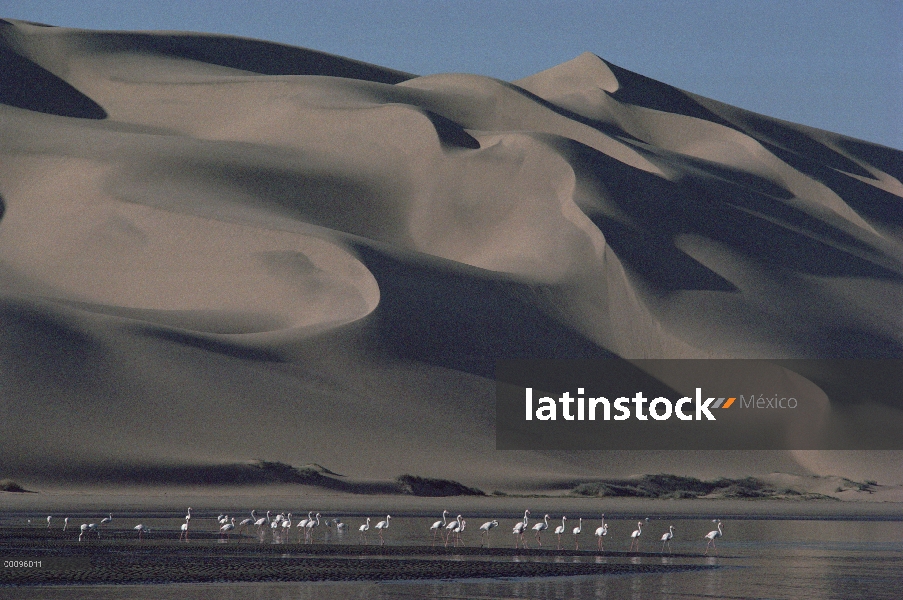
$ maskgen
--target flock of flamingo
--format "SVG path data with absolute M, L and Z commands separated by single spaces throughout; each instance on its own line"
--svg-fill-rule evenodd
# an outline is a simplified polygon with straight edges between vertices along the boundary
M 292 513 L 274 515 L 268 510 L 265 517 L 257 517 L 256 510 L 251 510 L 251 517 L 236 523 L 236 518 L 220 514 L 217 518 L 220 538 L 227 540 L 230 533 L 238 528 L 237 534 L 241 534 L 249 527 L 256 528 L 259 537 L 263 540 L 266 530 L 270 530 L 274 542 L 289 542 L 293 526 Z M 449 511 L 444 510 L 441 519 L 434 522 L 430 528 L 433 546 L 440 538 L 446 547 L 451 543 L 455 546 L 464 545 L 463 533 L 467 524 L 460 514 L 453 520 L 448 520 Z M 338 518 L 322 519 L 320 513 L 314 514 L 311 510 L 306 517 L 293 525 L 298 531 L 298 543 L 313 543 L 314 530 L 322 525 L 340 532 L 346 532 L 349 527 Z M 523 518 L 512 527 L 515 548 L 529 548 L 525 537 L 528 531 L 530 511 L 525 509 Z M 113 519 L 111 512 L 108 517 L 102 519 L 99 524 L 87 523 L 80 526 L 79 542 L 94 533 L 100 539 L 100 526 L 110 524 Z M 650 520 L 646 517 L 645 521 L 638 521 L 637 528 L 630 535 L 630 544 L 628 552 L 638 551 L 644 525 Z M 715 539 L 722 537 L 722 523 L 716 518 L 717 528 L 702 537 L 707 540 L 705 556 L 711 548 L 716 550 Z M 500 524 L 497 520 L 484 522 L 479 528 L 481 535 L 481 547 L 489 544 L 489 533 Z M 542 547 L 541 534 L 548 529 L 550 516 L 546 514 L 543 519 L 532 526 L 538 547 Z M 602 513 L 600 526 L 594 532 L 599 550 L 604 551 L 603 539 L 608 533 L 608 526 Z M 180 541 L 188 541 L 189 527 L 192 518 L 190 506 L 180 528 Z M 667 547 L 671 553 L 671 541 L 674 537 L 675 528 L 669 524 L 669 530 L 661 536 L 661 554 Z M 381 545 L 386 544 L 382 533 L 389 528 L 391 514 L 375 525 Z M 361 544 L 366 544 L 372 518 L 367 517 L 365 522 L 358 527 Z M 553 530 L 558 538 L 557 549 L 562 549 L 562 535 L 566 534 L 566 516 L 562 516 L 560 525 Z M 583 531 L 582 516 L 571 532 L 574 537 L 575 549 L 579 550 L 579 536 Z M 140 523 L 134 527 L 140 540 L 151 529 Z M 69 517 L 64 517 L 63 531 L 68 529 Z M 51 528 L 52 514 L 47 519 L 47 528 Z

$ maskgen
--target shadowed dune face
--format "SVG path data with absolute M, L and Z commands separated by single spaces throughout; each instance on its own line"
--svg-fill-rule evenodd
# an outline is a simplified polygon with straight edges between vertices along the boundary
M 903 357 L 903 152 L 745 112 L 647 79 L 588 54 L 515 83 L 462 74 L 418 77 L 321 53 L 254 40 L 181 33 L 100 33 L 5 22 L 0 27 L 0 341 L 5 411 L 21 410 L 19 426 L 4 419 L 0 458 L 23 465 L 6 476 L 61 472 L 45 457 L 61 453 L 85 464 L 228 464 L 256 457 L 296 464 L 314 461 L 353 475 L 389 478 L 407 472 L 492 486 L 494 482 L 683 468 L 688 475 L 745 475 L 746 453 L 725 454 L 721 470 L 655 453 L 626 455 L 494 452 L 492 372 L 499 358 Z M 889 462 L 865 466 L 838 455 L 773 453 L 757 458 L 758 471 L 798 464 L 860 478 L 893 472 Z M 89 432 L 103 426 L 106 444 Z
M 102 107 L 61 78 L 22 55 L 16 49 L 16 27 L 11 23 L 0 19 L 0 104 L 22 108 L 43 113 L 69 117 L 92 119 L 103 119 L 107 116 Z

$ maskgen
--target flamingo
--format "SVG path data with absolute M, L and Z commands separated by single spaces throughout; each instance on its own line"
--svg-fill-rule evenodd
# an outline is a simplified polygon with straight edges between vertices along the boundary
M 245 528 L 249 525 L 253 524 L 255 520 L 252 513 L 252 517 L 244 519 L 239 523 L 239 529 L 238 533 L 241 535 Z
M 663 534 L 661 538 L 662 544 L 662 549 L 660 553 L 663 553 L 664 548 L 666 543 L 667 543 L 669 549 L 669 553 L 672 553 L 670 540 L 673 539 L 674 527 L 669 525 L 669 532 Z
M 447 525 L 447 520 L 446 518 L 450 511 L 444 510 L 442 514 L 442 519 L 437 521 L 433 523 L 430 529 L 433 533 L 432 541 L 434 545 L 438 532 Z
M 540 537 L 541 531 L 548 529 L 548 521 L 550 517 L 547 513 L 544 517 L 544 522 L 538 523 L 534 525 L 532 529 L 536 532 L 536 538 L 539 546 L 541 547 L 541 541 Z
M 485 523 L 480 526 L 481 534 L 481 539 L 485 534 L 485 545 L 488 547 L 489 533 L 493 527 L 497 527 L 499 523 L 496 519 Z M 481 548 L 484 544 L 483 540 L 481 541 Z
M 579 551 L 579 540 L 578 536 L 582 533 L 582 516 L 579 520 L 578 528 L 576 526 L 572 531 L 575 537 L 575 549 Z
M 138 539 L 141 540 L 144 532 L 150 532 L 150 528 L 143 525 L 144 524 L 140 524 L 132 528 L 138 531 Z
M 717 530 L 711 531 L 703 537 L 708 540 L 705 552 L 706 556 L 710 545 L 715 548 L 717 554 L 717 549 L 715 545 L 715 539 L 721 537 L 722 537 L 722 523 L 718 520 L 717 526 Z
M 346 523 L 344 523 L 339 519 L 334 517 L 333 522 L 336 527 L 337 531 L 342 533 L 346 531 L 347 531 L 348 527 Z
M 387 515 L 386 520 L 378 522 L 375 528 L 379 531 L 380 541 L 380 545 L 384 545 L 384 540 L 382 535 L 382 531 L 388 528 L 391 517 L 390 515 Z
M 371 518 L 367 516 L 366 523 L 359 527 L 360 535 L 362 543 L 366 544 L 366 532 L 369 530 Z
M 48 515 L 46 519 L 47 521 L 47 529 L 51 529 L 50 528 L 52 517 L 52 515 Z
M 80 527 L 79 541 L 82 541 L 85 535 L 90 532 L 96 530 L 96 524 L 82 524 Z
M 266 517 L 262 517 L 257 519 L 253 524 L 257 527 L 258 535 L 261 534 L 263 525 L 264 523 L 268 522 L 269 518 L 270 511 L 268 511 Z
M 65 517 L 64 520 L 64 524 L 63 531 L 66 531 L 68 527 L 69 517 Z
M 286 535 L 286 539 L 290 540 L 291 527 L 292 525 L 291 518 L 292 514 L 290 511 L 287 516 L 281 521 L 281 526 Z
M 235 519 L 236 518 L 232 517 L 229 523 L 227 523 L 220 527 L 221 539 L 224 534 L 227 540 L 230 531 L 235 529 Z
M 568 518 L 564 515 L 562 518 L 562 524 L 555 529 L 554 532 L 558 537 L 558 544 L 557 549 L 561 550 L 561 536 L 566 530 L 565 522 Z
M 525 549 L 526 547 L 526 543 L 523 537 L 528 524 L 528 516 L 531 512 L 529 510 L 525 510 L 523 521 L 517 523 L 513 528 L 512 532 L 515 536 L 515 548 L 518 548 L 519 541 L 522 541 L 524 544 Z
M 303 519 L 296 525 L 299 530 L 299 543 L 301 542 L 301 538 L 302 532 L 306 541 L 307 536 L 307 531 L 306 527 L 308 523 L 313 519 L 312 515 L 312 511 L 309 511 L 307 519 Z
M 598 547 L 600 551 L 604 551 L 603 544 L 603 536 L 606 536 L 608 532 L 608 525 L 604 521 L 604 513 L 602 516 L 602 525 L 595 530 L 595 535 L 598 539 Z
M 636 544 L 636 550 L 639 551 L 639 539 L 641 535 L 642 531 L 643 522 L 638 522 L 638 529 L 633 531 L 631 534 L 631 543 L 629 551 L 632 551 L 634 544 Z
M 313 529 L 320 525 L 320 513 L 316 513 L 314 519 L 308 521 L 306 528 L 306 537 L 310 543 L 313 543 Z M 376 526 L 379 528 L 379 525 Z
M 463 538 L 463 532 L 466 527 L 466 520 L 462 520 L 460 526 L 455 533 L 456 538 L 455 547 L 457 547 L 457 543 L 460 542 L 462 546 L 466 545 Z
M 453 521 L 446 526 L 447 531 L 446 536 L 445 546 L 447 547 L 449 541 L 452 535 L 456 532 L 461 528 L 462 519 L 462 515 L 459 514 L 454 521 Z
M 184 540 L 184 541 L 188 542 L 188 536 L 189 522 L 187 521 L 180 526 L 180 541 Z
M 100 521 L 100 525 L 104 525 L 109 523 L 113 520 L 112 515 L 110 512 L 108 517 L 104 518 Z
M 256 510 L 252 509 L 250 513 L 251 517 L 247 519 L 242 520 L 239 524 L 240 529 L 239 532 L 240 532 L 246 527 L 250 525 L 254 525 L 258 519 L 257 520 L 256 514 Z

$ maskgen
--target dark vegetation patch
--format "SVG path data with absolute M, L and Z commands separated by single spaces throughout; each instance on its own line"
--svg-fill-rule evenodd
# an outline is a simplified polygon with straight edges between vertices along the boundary
M 288 484 L 312 486 L 352 494 L 400 494 L 431 497 L 474 495 L 485 495 L 483 491 L 468 487 L 456 481 L 404 474 L 393 480 L 352 480 L 321 465 L 313 463 L 297 466 L 277 461 L 254 460 L 242 463 L 210 464 L 146 464 L 124 463 L 92 463 L 49 465 L 43 471 L 44 476 L 57 481 L 75 481 L 100 485 L 231 486 L 251 486 Z
M 603 497 L 635 497 L 669 499 L 699 498 L 703 497 L 731 499 L 835 499 L 826 495 L 799 492 L 789 488 L 776 488 L 754 477 L 736 479 L 720 478 L 710 481 L 704 481 L 696 478 L 665 474 L 659 474 L 627 479 L 608 479 L 582 483 L 573 488 L 571 493 L 575 495 Z
M 456 481 L 421 477 L 407 474 L 399 476 L 396 480 L 400 493 L 409 495 L 435 497 L 476 495 L 481 496 L 486 494 L 478 489 L 468 487 Z
M 6 492 L 21 493 L 35 493 L 35 492 L 25 489 L 22 485 L 15 481 L 11 479 L 0 479 L 0 491 Z

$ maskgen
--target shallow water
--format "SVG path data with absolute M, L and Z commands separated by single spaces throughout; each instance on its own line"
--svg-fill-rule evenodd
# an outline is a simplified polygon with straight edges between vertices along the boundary
M 640 557 L 604 556 L 491 557 L 486 560 L 548 560 L 606 562 L 709 564 L 723 567 L 715 570 L 681 573 L 504 580 L 475 580 L 412 582 L 388 582 L 193 584 L 146 586 L 96 586 L 40 588 L 0 588 L 0 597 L 64 599 L 80 598 L 119 599 L 183 598 L 191 600 L 215 596 L 220 600 L 253 598 L 347 600 L 359 598 L 642 598 L 804 598 L 808 599 L 903 598 L 903 521 L 781 520 L 733 520 L 723 523 L 724 536 L 718 540 L 717 556 L 701 557 L 705 545 L 704 534 L 715 527 L 709 519 L 653 520 L 645 525 L 641 549 L 647 553 L 660 551 L 660 537 L 670 524 L 676 528 L 672 551 L 699 557 L 644 556 Z M 115 529 L 101 535 L 115 537 L 134 537 L 131 527 L 139 521 L 153 528 L 150 538 L 158 540 L 178 535 L 177 527 L 181 520 L 164 514 L 144 517 L 114 515 Z M 431 544 L 428 527 L 436 518 L 395 517 L 384 535 L 386 545 Z M 610 520 L 605 550 L 626 551 L 637 520 L 619 519 Z M 359 517 L 343 517 L 350 529 L 344 535 L 322 525 L 315 532 L 317 542 L 360 544 L 357 526 L 364 521 Z M 511 527 L 517 519 L 503 519 L 492 533 L 490 544 L 513 547 Z M 581 537 L 581 549 L 595 549 L 597 520 L 585 520 Z M 478 526 L 487 519 L 469 519 L 464 542 L 469 546 L 480 545 Z M 198 518 L 191 523 L 195 531 L 214 532 L 218 526 L 213 519 Z M 542 537 L 543 547 L 555 547 L 557 539 L 550 531 L 561 522 L 559 518 Z M 238 543 L 234 538 L 226 543 L 212 539 L 191 541 L 200 549 L 209 544 Z M 0 523 L 21 525 L 24 517 L 5 515 Z M 565 548 L 574 549 L 574 536 L 569 533 L 561 538 Z M 531 548 L 537 545 L 532 535 L 527 537 Z M 369 543 L 379 542 L 371 530 Z M 268 532 L 262 543 L 273 543 Z M 241 543 L 261 543 L 248 537 Z M 577 524 L 567 521 L 568 533 Z M 373 518 L 371 526 L 386 515 Z M 446 559 L 458 559 L 453 552 Z M 286 558 L 300 555 L 296 550 Z

